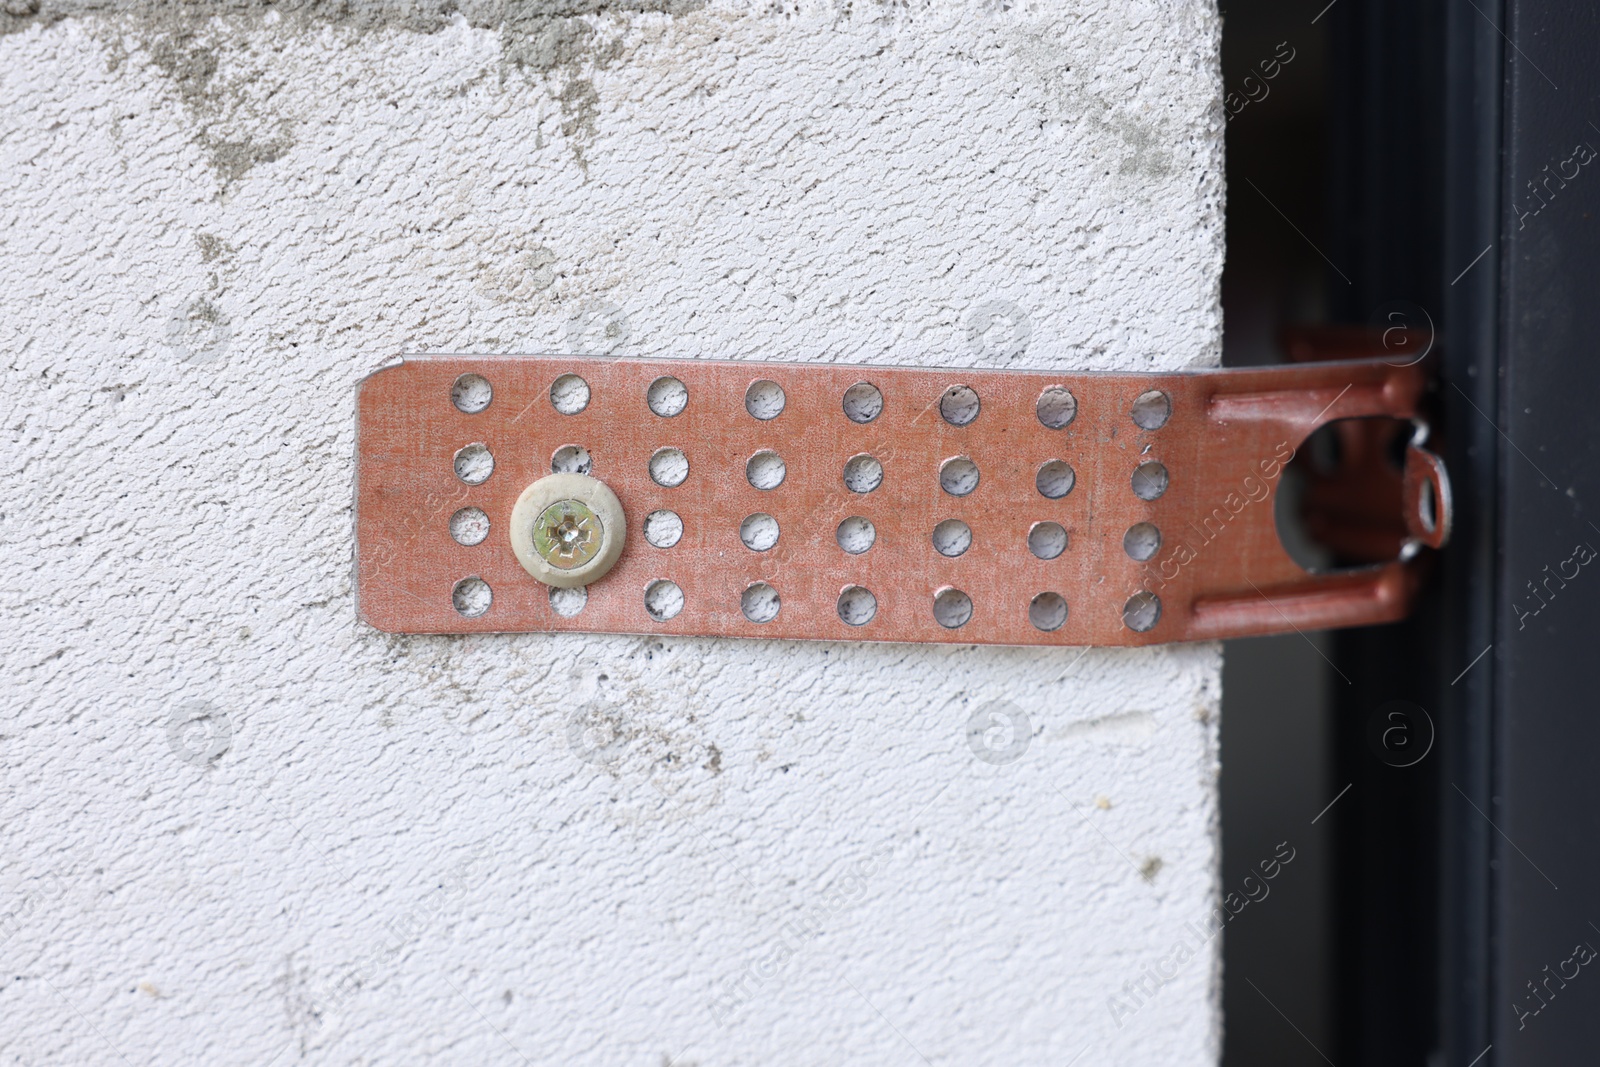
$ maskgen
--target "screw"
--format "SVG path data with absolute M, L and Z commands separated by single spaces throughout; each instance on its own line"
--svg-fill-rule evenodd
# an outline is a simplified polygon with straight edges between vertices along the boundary
M 586 563 L 597 555 L 602 545 L 604 530 L 602 521 L 588 506 L 578 500 L 566 499 L 552 504 L 543 511 L 534 523 L 533 540 L 535 551 L 547 562 L 560 569 L 570 570 Z

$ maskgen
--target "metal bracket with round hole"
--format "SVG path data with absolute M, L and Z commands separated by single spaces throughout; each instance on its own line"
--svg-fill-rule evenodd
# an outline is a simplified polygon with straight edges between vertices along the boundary
M 1073 373 L 588 357 L 581 356 L 412 356 L 365 379 L 357 401 L 357 586 L 361 618 L 383 631 L 420 633 L 566 631 L 1018 645 L 1136 645 L 1395 621 L 1406 614 L 1418 585 L 1419 551 L 1444 545 L 1451 522 L 1449 480 L 1438 458 L 1422 448 L 1426 368 L 1367 360 L 1163 374 Z M 1416 422 L 1403 473 L 1403 551 L 1392 561 L 1337 575 L 1305 572 L 1281 545 L 1272 500 L 1296 449 L 1325 422 L 1377 416 Z

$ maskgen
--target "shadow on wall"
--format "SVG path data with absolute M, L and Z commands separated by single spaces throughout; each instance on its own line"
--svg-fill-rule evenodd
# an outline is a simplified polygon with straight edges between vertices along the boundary
M 1326 633 L 1233 640 L 1225 645 L 1221 731 L 1223 856 L 1222 894 L 1237 894 L 1224 937 L 1224 1067 L 1307 1067 L 1324 1062 L 1317 1050 L 1334 1047 L 1330 1001 L 1332 820 L 1320 816 L 1339 790 L 1330 780 L 1328 666 L 1323 658 Z M 1294 850 L 1295 861 L 1268 883 L 1257 867 L 1285 844 Z
M 1235 893 L 1239 911 L 1225 927 L 1223 989 L 1224 1067 L 1320 1067 L 1335 1045 L 1332 1009 L 1332 820 L 1320 815 L 1339 789 L 1331 779 L 1328 635 L 1317 633 L 1230 641 L 1225 648 L 1221 726 L 1223 861 L 1222 894 Z M 1323 4 L 1285 5 L 1279 0 L 1222 0 L 1224 109 L 1227 119 L 1227 258 L 1222 287 L 1225 322 L 1224 365 L 1241 366 L 1284 362 L 1278 335 L 1285 325 L 1325 320 L 1327 267 L 1315 248 L 1323 245 L 1323 169 L 1327 131 L 1328 20 L 1317 13 Z M 1256 867 L 1284 843 L 1295 850 L 1295 861 L 1267 884 Z

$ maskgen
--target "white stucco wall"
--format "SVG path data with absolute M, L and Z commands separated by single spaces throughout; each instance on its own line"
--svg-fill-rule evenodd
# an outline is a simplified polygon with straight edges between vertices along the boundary
M 607 350 L 656 355 L 1116 369 L 1214 365 L 1220 352 L 1221 152 L 1216 16 L 1208 0 L 898 5 L 713 3 L 524 5 L 351 5 L 205 19 L 167 4 L 67 8 L 6 0 L 0 34 L 0 351 L 5 359 L 0 754 L 0 1061 L 22 1064 L 995 1064 L 1210 1064 L 1218 1050 L 1217 943 L 1195 939 L 1215 893 L 1218 649 L 1060 651 L 544 636 L 393 637 L 362 627 L 351 603 L 353 398 L 357 380 L 398 351 Z M 967 732 L 974 711 L 1000 700 L 1025 714 L 1025 734 Z

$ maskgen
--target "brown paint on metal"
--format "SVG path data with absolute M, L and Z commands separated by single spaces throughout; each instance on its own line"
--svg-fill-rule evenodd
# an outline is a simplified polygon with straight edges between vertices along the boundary
M 414 633 L 567 631 L 1013 645 L 1136 645 L 1390 621 L 1404 616 L 1417 583 L 1408 565 L 1396 562 L 1351 574 L 1309 575 L 1288 556 L 1276 536 L 1272 494 L 1293 450 L 1322 422 L 1362 416 L 1415 417 L 1427 381 L 1422 370 L 1373 360 L 1172 374 L 1093 374 L 554 356 L 421 356 L 378 372 L 362 383 L 358 402 L 357 571 L 361 618 L 381 630 Z M 511 553 L 506 522 L 519 493 L 551 470 L 552 453 L 567 443 L 586 447 L 596 476 L 616 492 L 627 514 L 628 542 L 613 571 L 591 587 L 582 613 L 563 619 Z M 1040 392 L 1063 385 L 1077 397 L 1077 417 L 1064 429 L 1047 429 L 1034 414 Z M 452 470 L 455 451 L 477 441 L 490 448 L 495 470 L 481 486 L 463 485 Z M 939 626 L 932 611 L 934 592 L 948 585 L 966 592 L 974 604 L 971 621 L 956 630 Z M 957 383 L 977 390 L 982 411 L 969 426 L 951 426 L 939 414 L 939 397 Z M 672 620 L 657 623 L 644 610 L 644 588 L 658 578 L 681 586 L 686 607 Z M 977 490 L 957 499 L 940 489 L 939 465 L 954 456 L 970 456 L 981 472 Z M 691 466 L 684 485 L 662 489 L 649 476 L 649 457 L 662 446 L 682 449 Z M 882 391 L 884 410 L 871 424 L 855 424 L 843 412 L 844 391 L 863 380 Z M 865 451 L 883 463 L 884 481 L 874 493 L 853 494 L 842 481 L 845 461 Z M 745 390 L 761 378 L 776 381 L 787 395 L 783 413 L 765 422 L 746 413 Z M 1037 560 L 1026 546 L 1029 528 L 1041 520 L 1059 522 L 1069 533 L 1068 549 L 1054 560 Z M 484 376 L 494 389 L 488 409 L 465 415 L 451 403 L 451 386 L 466 372 Z M 490 584 L 494 603 L 482 617 L 464 618 L 452 606 L 452 587 L 472 575 Z M 1135 397 L 1155 387 L 1171 396 L 1172 417 L 1158 430 L 1140 429 L 1129 414 Z M 645 391 L 664 374 L 688 387 L 688 407 L 669 419 L 651 413 Z M 773 585 L 782 600 L 777 618 L 759 625 L 742 616 L 740 595 L 755 581 Z M 564 373 L 584 377 L 592 396 L 582 413 L 562 416 L 551 404 L 550 385 Z M 456 544 L 448 532 L 454 510 L 481 507 L 492 521 L 489 537 L 472 548 Z M 767 448 L 782 456 L 788 473 L 776 490 L 756 490 L 746 481 L 745 461 Z M 1121 620 L 1127 598 L 1146 589 L 1160 596 L 1163 614 L 1152 631 L 1135 634 Z M 838 615 L 837 598 L 849 586 L 864 586 L 877 597 L 877 615 L 864 626 L 848 626 Z M 645 517 L 659 508 L 679 513 L 685 532 L 674 548 L 654 549 L 643 537 Z M 739 524 L 756 511 L 773 515 L 781 527 L 777 546 L 759 554 L 742 545 Z M 944 558 L 931 545 L 933 526 L 952 517 L 973 529 L 972 548 L 956 559 Z M 1044 633 L 1029 623 L 1029 602 L 1044 591 L 1062 594 L 1070 611 L 1062 628 Z M 1034 486 L 1038 467 L 1056 458 L 1071 464 L 1077 480 L 1065 498 L 1048 500 Z M 878 534 L 868 553 L 849 555 L 836 544 L 836 527 L 852 515 L 869 518 Z M 1134 468 L 1152 459 L 1167 466 L 1171 483 L 1161 498 L 1146 502 L 1131 489 Z M 1134 561 L 1123 549 L 1125 531 L 1143 521 L 1161 529 L 1162 547 L 1148 562 Z
M 1407 448 L 1403 479 L 1403 513 L 1406 526 L 1412 538 L 1425 547 L 1439 549 L 1446 543 L 1453 518 L 1453 508 L 1448 479 L 1442 459 L 1413 443 Z M 1424 503 L 1424 495 L 1430 498 L 1429 504 Z
M 1325 472 L 1312 462 L 1305 465 L 1306 482 L 1300 503 L 1307 536 L 1329 549 L 1339 564 L 1366 564 L 1397 559 L 1408 536 L 1408 526 L 1402 511 L 1404 500 L 1401 469 L 1392 461 L 1400 435 L 1410 436 L 1413 431 L 1411 424 L 1391 419 L 1342 420 L 1331 427 L 1338 443 L 1338 463 Z

